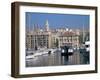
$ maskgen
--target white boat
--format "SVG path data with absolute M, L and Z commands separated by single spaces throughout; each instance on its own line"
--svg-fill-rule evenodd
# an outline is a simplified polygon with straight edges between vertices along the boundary
M 89 52 L 90 50 L 90 41 L 86 41 L 85 43 L 86 51 Z
M 32 51 L 27 52 L 28 55 L 26 57 L 27 61 L 28 59 L 32 59 L 39 56 L 44 55 L 48 55 L 49 51 L 51 51 L 51 54 L 55 52 L 57 50 L 55 49 L 46 49 L 44 50 Z M 33 54 L 32 55 L 32 53 L 33 53 Z

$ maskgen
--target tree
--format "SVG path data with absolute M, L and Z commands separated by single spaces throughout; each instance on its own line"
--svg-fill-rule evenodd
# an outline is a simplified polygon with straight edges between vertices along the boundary
M 83 42 L 83 34 L 82 32 L 79 36 L 79 43 L 82 44 Z
M 58 39 L 56 39 L 55 46 L 58 47 L 59 47 L 59 43 Z

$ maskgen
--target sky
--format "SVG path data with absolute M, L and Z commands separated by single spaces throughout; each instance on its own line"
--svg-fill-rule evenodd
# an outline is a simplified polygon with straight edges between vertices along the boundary
M 79 15 L 75 14 L 62 14 L 48 13 L 38 13 L 30 12 L 26 12 L 25 16 L 26 18 L 26 27 L 28 28 L 30 28 L 28 27 L 33 28 L 34 24 L 39 24 L 37 25 L 41 28 L 45 28 L 44 27 L 47 19 L 49 23 L 49 27 L 52 29 L 61 28 L 62 27 L 63 28 L 67 27 L 65 28 L 76 29 L 83 29 L 83 25 L 84 27 L 84 29 L 89 29 L 89 24 L 90 16 L 88 15 L 81 15 L 77 14 Z

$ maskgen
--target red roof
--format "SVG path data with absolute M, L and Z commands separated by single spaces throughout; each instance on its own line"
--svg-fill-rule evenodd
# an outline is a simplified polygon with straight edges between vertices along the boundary
M 66 32 L 65 32 L 60 35 L 61 36 L 65 36 L 63 37 L 69 36 L 73 36 L 77 35 L 73 32 L 68 32 L 70 31 Z

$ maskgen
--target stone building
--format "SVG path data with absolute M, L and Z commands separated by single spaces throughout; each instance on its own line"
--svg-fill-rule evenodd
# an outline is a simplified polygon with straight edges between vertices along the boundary
M 30 50 L 41 48 L 51 48 L 51 32 L 49 30 L 49 25 L 47 20 L 46 22 L 44 31 L 43 29 L 39 29 L 38 26 L 35 25 L 34 28 L 35 29 L 31 31 L 27 33 L 26 34 L 26 47 L 29 51 Z
M 63 46 L 66 46 L 79 47 L 79 34 L 80 36 L 79 30 L 73 30 L 66 28 L 64 30 L 64 28 L 52 30 L 49 28 L 49 23 L 47 19 L 45 25 L 44 29 L 40 29 L 38 25 L 34 25 L 34 29 L 29 31 L 30 32 L 26 32 L 26 49 L 29 50 L 36 50 L 40 48 L 55 48 Z
M 71 31 L 67 31 L 65 32 L 60 35 L 59 36 L 59 47 L 64 46 L 70 46 L 75 47 L 79 47 L 79 34 L 75 33 L 77 32 Z

